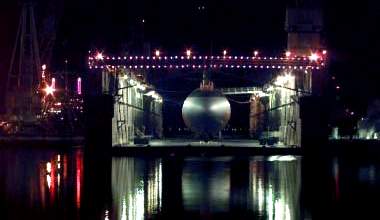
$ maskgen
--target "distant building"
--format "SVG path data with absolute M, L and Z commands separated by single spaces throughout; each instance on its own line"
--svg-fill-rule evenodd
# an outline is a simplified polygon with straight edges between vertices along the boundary
M 369 107 L 367 111 L 367 117 L 363 118 L 358 121 L 358 138 L 363 139 L 379 139 L 380 137 L 380 100 L 375 100 Z

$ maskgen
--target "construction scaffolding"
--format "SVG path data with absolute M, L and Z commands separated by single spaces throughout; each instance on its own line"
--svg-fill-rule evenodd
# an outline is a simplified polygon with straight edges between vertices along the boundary
M 30 2 L 24 2 L 22 6 L 22 10 L 21 14 L 15 42 L 11 58 L 10 68 L 7 76 L 6 93 L 6 119 L 9 121 L 13 121 L 19 123 L 27 123 L 36 121 L 41 109 L 41 101 L 40 96 L 38 93 L 38 87 L 41 81 L 40 74 L 41 70 L 41 66 L 35 18 L 34 13 L 34 4 Z

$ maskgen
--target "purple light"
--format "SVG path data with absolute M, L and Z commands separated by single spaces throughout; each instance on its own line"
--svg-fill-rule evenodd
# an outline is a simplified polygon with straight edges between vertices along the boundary
M 80 77 L 78 77 L 77 80 L 77 94 L 80 95 L 82 94 L 82 84 L 81 86 L 82 82 L 82 81 Z

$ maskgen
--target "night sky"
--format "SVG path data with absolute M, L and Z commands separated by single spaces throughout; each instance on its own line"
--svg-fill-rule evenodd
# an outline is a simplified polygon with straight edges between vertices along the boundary
M 110 0 L 38 0 L 36 4 L 38 29 L 50 34 L 56 32 L 56 38 L 52 63 L 52 69 L 59 70 L 63 68 L 64 59 L 68 59 L 70 71 L 86 72 L 85 63 L 88 50 L 98 49 L 113 53 L 117 53 L 121 51 L 135 50 L 135 46 L 129 42 L 138 44 L 141 39 L 150 43 L 151 51 L 159 47 L 163 52 L 176 53 L 182 53 L 187 48 L 191 47 L 194 51 L 205 53 L 219 53 L 226 48 L 234 54 L 251 54 L 255 48 L 267 54 L 276 54 L 283 53 L 286 48 L 286 34 L 284 28 L 286 6 L 294 5 L 294 1 L 267 0 L 263 1 L 241 0 L 164 0 L 160 1 L 154 0 L 124 1 Z M 364 113 L 368 102 L 379 96 L 380 91 L 377 87 L 379 80 L 379 69 L 380 37 L 378 33 L 380 22 L 379 4 L 377 0 L 349 1 L 336 1 L 323 0 L 313 2 L 324 10 L 325 28 L 322 33 L 331 58 L 329 74 L 337 78 L 330 83 L 340 85 L 339 95 L 342 106 Z M 12 47 L 18 20 L 19 10 L 17 0 L 1 0 L 0 5 L 0 70 L 2 82 L 7 72 Z M 53 20 L 57 22 L 55 28 L 45 28 L 44 22 Z

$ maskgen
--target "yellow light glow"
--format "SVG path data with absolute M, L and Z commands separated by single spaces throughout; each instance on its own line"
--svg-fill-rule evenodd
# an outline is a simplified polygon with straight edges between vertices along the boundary
M 51 171 L 51 164 L 52 163 L 48 162 L 46 164 L 46 170 L 49 174 Z
M 53 86 L 51 86 L 47 85 L 43 90 L 44 90 L 46 96 L 51 95 L 53 95 L 56 90 Z

